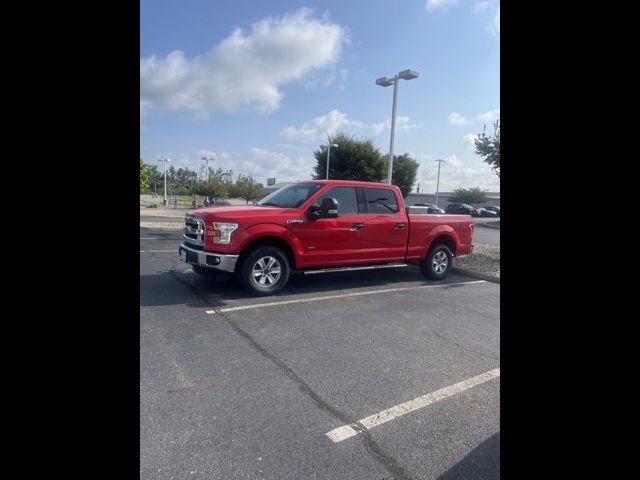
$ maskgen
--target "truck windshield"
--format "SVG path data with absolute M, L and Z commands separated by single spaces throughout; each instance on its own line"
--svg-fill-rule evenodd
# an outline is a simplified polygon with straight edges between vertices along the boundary
M 283 208 L 295 208 L 299 206 L 303 203 L 323 185 L 321 184 L 310 183 L 306 184 L 293 184 L 287 185 L 279 189 L 265 197 L 257 203 L 257 205 L 278 207 Z

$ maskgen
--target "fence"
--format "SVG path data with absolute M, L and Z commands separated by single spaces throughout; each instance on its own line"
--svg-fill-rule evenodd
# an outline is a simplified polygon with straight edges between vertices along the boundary
M 193 207 L 193 195 L 167 195 L 167 208 L 184 209 L 188 209 Z M 152 208 L 163 207 L 164 196 L 155 194 L 140 194 L 140 206 L 143 207 Z M 241 199 L 230 198 L 219 201 L 221 204 L 234 205 L 245 205 L 247 202 Z M 204 206 L 206 197 L 201 195 L 195 195 L 195 203 L 196 207 L 200 207 Z

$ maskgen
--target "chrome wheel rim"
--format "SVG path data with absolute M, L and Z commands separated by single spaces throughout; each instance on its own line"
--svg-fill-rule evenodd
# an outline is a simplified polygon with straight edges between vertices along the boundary
M 278 282 L 278 281 L 281 276 L 282 269 L 280 264 L 277 259 L 271 256 L 266 256 L 257 260 L 252 267 L 252 278 L 255 283 L 262 287 L 271 286 Z
M 447 254 L 443 251 L 440 251 L 435 254 L 433 258 L 432 265 L 433 269 L 436 274 L 440 274 L 444 273 L 447 268 L 449 261 Z

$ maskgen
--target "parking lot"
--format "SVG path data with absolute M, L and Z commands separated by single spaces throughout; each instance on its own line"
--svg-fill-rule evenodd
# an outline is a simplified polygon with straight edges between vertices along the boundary
M 416 269 L 380 270 L 293 277 L 281 293 L 272 297 L 252 298 L 231 281 L 202 279 L 177 258 L 181 232 L 140 229 L 140 479 L 499 479 L 500 419 L 500 332 L 499 313 L 500 285 L 454 275 L 439 283 L 428 281 Z

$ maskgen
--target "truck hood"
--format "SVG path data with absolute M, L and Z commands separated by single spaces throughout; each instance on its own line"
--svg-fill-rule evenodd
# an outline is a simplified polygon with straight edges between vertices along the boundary
M 276 215 L 281 214 L 290 214 L 298 211 L 295 209 L 287 209 L 283 208 L 266 206 L 222 206 L 193 209 L 188 211 L 186 215 L 207 219 L 211 218 L 220 219 L 237 220 L 251 218 L 256 218 Z

